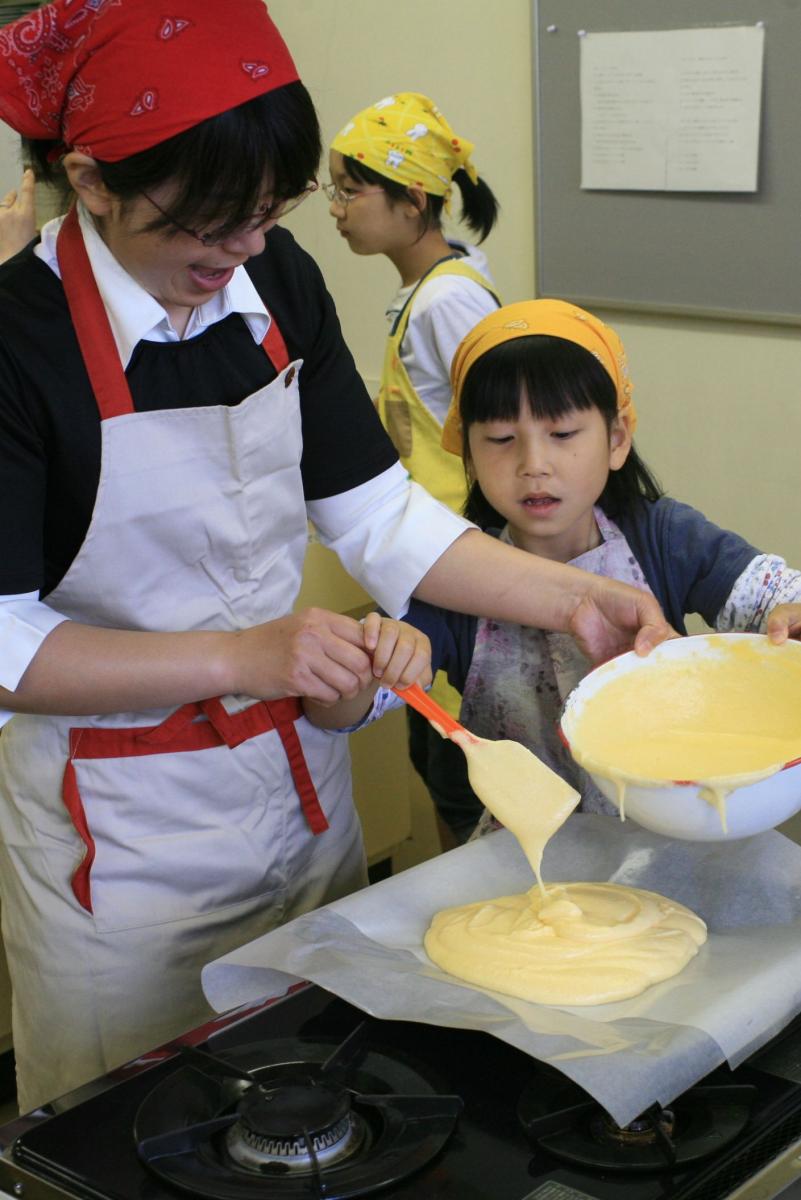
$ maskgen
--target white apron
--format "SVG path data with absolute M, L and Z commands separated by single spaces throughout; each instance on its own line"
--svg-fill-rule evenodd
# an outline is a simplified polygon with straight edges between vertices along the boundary
M 352 803 L 347 738 L 313 728 L 302 716 L 299 701 L 255 702 L 247 697 L 228 697 L 178 709 L 87 718 L 16 715 L 0 736 L 0 880 L 4 937 L 13 986 L 13 1031 L 23 1112 L 199 1024 L 210 1014 L 198 981 L 203 963 L 301 913 L 366 883 L 361 831 Z M 57 247 L 70 310 L 102 417 L 101 475 L 90 527 L 76 559 L 47 601 L 56 611 L 93 626 L 154 631 L 235 630 L 289 614 L 298 592 L 308 531 L 299 465 L 302 447 L 297 373 L 274 321 L 263 343 L 279 378 L 236 405 L 135 412 L 74 211 L 65 219 Z

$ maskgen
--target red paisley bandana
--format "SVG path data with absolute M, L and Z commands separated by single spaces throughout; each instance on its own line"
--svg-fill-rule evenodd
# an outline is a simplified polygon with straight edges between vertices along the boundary
M 208 118 L 299 78 L 294 63 L 262 0 L 56 0 L 0 30 L 0 118 L 25 137 L 57 140 L 102 161 L 115 162 L 158 144 Z

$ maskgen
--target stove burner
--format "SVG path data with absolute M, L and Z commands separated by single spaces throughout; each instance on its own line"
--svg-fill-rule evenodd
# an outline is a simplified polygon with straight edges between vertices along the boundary
M 452 1132 L 463 1101 L 457 1096 L 439 1096 L 419 1069 L 402 1059 L 365 1048 L 363 1023 L 340 1045 L 293 1039 L 235 1047 L 224 1059 L 190 1047 L 181 1048 L 186 1063 L 149 1092 L 138 1111 L 134 1131 L 138 1155 L 151 1171 L 180 1189 L 211 1200 L 262 1200 L 266 1187 L 272 1200 L 293 1200 L 297 1197 L 337 1200 L 365 1195 L 408 1176 L 434 1158 Z
M 654 1105 L 641 1116 L 626 1126 L 619 1126 L 606 1111 L 601 1110 L 590 1118 L 590 1129 L 593 1137 L 600 1141 L 614 1142 L 624 1146 L 639 1145 L 653 1145 L 658 1142 L 669 1143 L 675 1127 L 675 1115 L 671 1109 L 662 1109 L 659 1105 Z
M 712 1084 L 692 1088 L 672 1102 L 669 1110 L 655 1104 L 628 1126 L 621 1127 L 571 1080 L 546 1068 L 523 1091 L 518 1106 L 518 1116 L 525 1130 L 537 1147 L 554 1155 L 558 1160 L 584 1168 L 631 1172 L 661 1172 L 678 1170 L 718 1152 L 738 1137 L 749 1121 L 757 1090 L 751 1085 Z
M 268 1090 L 260 1085 L 247 1091 L 238 1107 L 238 1122 L 227 1132 L 226 1141 L 231 1158 L 242 1167 L 260 1172 L 266 1163 L 282 1164 L 292 1170 L 312 1171 L 314 1161 L 321 1165 L 331 1165 L 356 1152 L 364 1142 L 366 1130 L 364 1122 L 351 1111 L 350 1094 L 345 1090 L 317 1084 L 310 1079 L 306 1082 L 290 1083 Z

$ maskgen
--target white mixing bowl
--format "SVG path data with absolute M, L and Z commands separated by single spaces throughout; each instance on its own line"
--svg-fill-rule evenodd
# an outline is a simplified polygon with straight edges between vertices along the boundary
M 701 788 L 702 781 L 653 780 L 619 773 L 625 780 L 624 814 L 646 828 L 661 835 L 690 840 L 715 840 L 743 838 L 775 827 L 801 809 L 801 687 L 794 708 L 799 718 L 799 746 L 793 759 L 758 781 L 736 783 L 744 777 L 732 776 L 724 782 L 734 785 L 725 798 L 726 829 L 724 833 L 720 813 Z M 756 652 L 751 663 L 745 665 L 742 670 L 758 670 L 762 656 L 780 654 L 793 656 L 788 665 L 801 674 L 801 643 L 791 642 L 782 647 L 772 646 L 764 636 L 752 634 L 711 634 L 666 641 L 644 658 L 629 652 L 595 669 L 584 678 L 567 699 L 561 721 L 562 737 L 575 758 L 584 765 L 599 789 L 615 804 L 619 803 L 618 789 L 613 779 L 618 764 L 586 759 L 581 746 L 581 719 L 588 705 L 604 703 L 603 690 L 613 681 L 634 672 L 651 672 L 655 683 L 664 664 L 686 663 L 688 679 L 692 671 L 697 679 L 701 662 L 725 652 L 731 639 L 746 640 Z M 659 719 L 669 720 L 673 728 L 682 717 L 674 708 L 659 714 Z

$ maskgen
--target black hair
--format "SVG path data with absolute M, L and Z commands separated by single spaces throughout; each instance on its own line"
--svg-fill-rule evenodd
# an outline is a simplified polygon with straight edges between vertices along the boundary
M 170 216 L 187 228 L 219 227 L 223 237 L 249 220 L 262 202 L 266 178 L 273 199 L 280 200 L 299 196 L 317 173 L 322 148 L 320 128 L 312 100 L 301 81 L 294 81 L 210 118 L 150 148 L 113 163 L 98 161 L 102 182 L 124 203 L 169 181 L 177 187 L 169 206 Z M 60 187 L 65 200 L 71 192 L 62 167 L 48 160 L 58 143 L 24 140 L 27 156 L 32 160 L 37 176 Z M 147 228 L 176 230 L 167 217 L 156 212 Z
M 484 528 L 503 526 L 507 522 L 487 501 L 476 480 L 470 480 L 468 432 L 471 425 L 478 422 L 515 420 L 519 414 L 523 396 L 527 397 L 531 413 L 536 419 L 555 420 L 575 410 L 598 409 L 610 431 L 618 409 L 615 384 L 603 365 L 589 350 L 567 339 L 546 335 L 530 335 L 510 340 L 495 347 L 476 360 L 465 377 L 460 398 L 460 412 L 463 434 L 463 458 L 468 476 L 469 490 L 464 509 L 465 516 Z M 611 471 L 597 504 L 613 519 L 642 500 L 655 501 L 663 494 L 661 487 L 633 446 L 620 470 Z
M 452 177 L 461 194 L 461 219 L 476 234 L 479 244 L 486 238 L 496 223 L 499 210 L 498 201 L 487 184 L 480 177 L 475 184 L 463 168 L 459 168 Z M 349 156 L 344 156 L 344 163 L 348 176 L 360 182 L 381 186 L 392 203 L 411 199 L 407 186 L 387 177 Z M 445 197 L 426 193 L 427 201 L 425 209 L 420 211 L 420 237 L 429 229 L 440 229 Z

